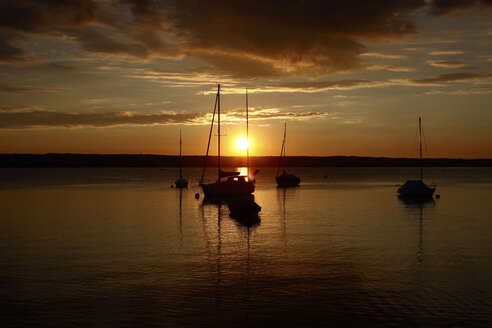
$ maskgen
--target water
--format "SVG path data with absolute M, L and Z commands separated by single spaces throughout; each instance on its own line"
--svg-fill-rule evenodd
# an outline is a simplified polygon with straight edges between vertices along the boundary
M 441 199 L 423 204 L 405 203 L 396 197 L 397 185 L 419 174 L 415 168 L 297 168 L 289 170 L 302 177 L 301 187 L 285 190 L 274 188 L 275 169 L 264 168 L 259 174 L 255 193 L 256 201 L 261 207 L 261 224 L 248 228 L 231 218 L 226 206 L 206 205 L 193 197 L 199 190 L 194 179 L 189 179 L 192 187 L 182 191 L 169 188 L 177 176 L 177 169 L 0 169 L 0 285 L 1 326 L 113 326 L 184 326 L 251 327 L 276 325 L 289 326 L 492 326 L 492 218 L 490 214 L 492 194 L 492 168 L 449 168 L 432 170 Z M 185 169 L 186 177 L 199 177 L 200 169 Z

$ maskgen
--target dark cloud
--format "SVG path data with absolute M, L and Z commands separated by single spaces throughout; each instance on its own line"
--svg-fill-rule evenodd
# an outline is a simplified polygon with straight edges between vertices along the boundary
M 162 28 L 162 18 L 158 13 L 158 5 L 152 0 L 120 0 L 120 3 L 129 4 L 133 15 L 135 24 L 142 28 Z
M 288 74 L 280 67 L 276 67 L 270 60 L 270 62 L 256 58 L 249 58 L 238 54 L 216 53 L 204 51 L 199 54 L 194 53 L 209 64 L 205 66 L 196 67 L 188 69 L 190 72 L 207 73 L 213 72 L 216 75 L 222 75 L 237 78 L 253 78 L 261 76 L 282 76 Z
M 435 14 L 440 15 L 446 14 L 457 10 L 461 10 L 476 6 L 485 7 L 492 6 L 492 0 L 433 0 L 431 4 L 431 8 Z
M 392 1 L 372 1 L 352 0 L 335 2 L 331 1 L 248 1 L 241 2 L 224 0 L 211 3 L 198 1 L 173 1 L 172 9 L 167 12 L 167 16 L 177 34 L 181 37 L 189 55 L 196 56 L 207 60 L 216 53 L 250 58 L 262 63 L 266 63 L 276 71 L 281 71 L 288 74 L 323 74 L 357 67 L 359 63 L 358 56 L 365 48 L 358 40 L 362 39 L 387 38 L 398 37 L 415 32 L 415 25 L 407 14 L 423 5 L 424 0 Z M 272 71 L 267 70 L 265 76 Z
M 24 37 L 18 33 L 6 30 L 0 30 L 0 61 L 20 61 L 24 60 L 25 52 L 21 49 L 15 46 L 15 43 Z
M 79 40 L 85 49 L 94 52 L 113 54 L 124 54 L 142 58 L 148 57 L 149 53 L 148 49 L 140 43 L 128 41 L 121 41 L 111 38 L 104 34 L 94 29 L 87 28 L 80 34 Z
M 74 68 L 74 67 L 67 64 L 56 62 L 49 62 L 39 65 L 39 68 L 51 70 L 67 71 L 75 69 Z
M 432 13 L 441 14 L 474 6 L 492 6 L 492 0 L 401 0 L 397 1 L 379 0 L 347 0 L 343 1 L 307 0 L 234 1 L 226 0 L 204 1 L 182 0 L 115 0 L 111 1 L 81 0 L 3 0 L 0 4 L 0 29 L 30 33 L 56 32 L 65 34 L 81 42 L 83 49 L 90 52 L 130 56 L 138 58 L 181 57 L 185 56 L 201 60 L 203 64 L 197 70 L 206 70 L 237 77 L 252 77 L 294 75 L 299 76 L 318 76 L 362 67 L 360 56 L 365 50 L 363 42 L 367 40 L 401 38 L 416 32 L 416 25 L 410 14 L 425 7 Z M 4 38 L 0 40 L 0 56 L 6 60 L 22 59 L 23 51 L 11 40 Z M 85 25 L 90 22 L 94 22 L 90 28 Z
M 112 112 L 106 113 L 80 113 L 52 111 L 48 110 L 24 107 L 0 107 L 0 128 L 17 129 L 65 128 L 132 126 L 169 125 L 181 124 L 186 125 L 208 125 L 211 118 L 211 113 L 182 113 L 170 112 L 148 113 Z M 295 112 L 283 111 L 279 109 L 270 109 L 258 108 L 251 110 L 250 117 L 251 120 L 287 120 L 294 119 L 299 120 L 317 118 L 329 115 L 324 112 Z M 239 110 L 224 111 L 222 119 L 225 124 L 233 124 L 244 121 L 244 109 Z
M 33 0 L 2 0 L 0 3 L 0 60 L 5 61 L 31 61 L 36 58 L 27 58 L 24 50 L 16 46 L 16 42 L 26 37 L 18 32 L 29 33 L 42 33 L 66 31 L 77 29 L 84 23 L 94 20 L 98 5 L 97 1 L 93 0 L 45 0 L 41 1 Z
M 31 110 L 24 108 L 18 110 L 10 108 L 8 110 L 0 111 L 0 128 L 19 129 L 54 128 L 70 128 L 93 127 L 132 126 L 162 125 L 181 124 L 200 124 L 200 120 L 205 115 L 201 113 L 164 113 L 142 114 L 114 112 L 106 113 L 72 113 L 35 109 Z
M 98 5 L 97 1 L 93 0 L 45 0 L 41 1 L 33 0 L 24 0 L 20 1 L 8 0 L 2 0 L 0 3 L 0 28 L 8 28 L 28 32 L 40 32 L 53 27 L 70 26 L 75 26 L 94 19 Z
M 40 92 L 38 93 L 56 92 L 61 91 L 61 89 L 53 88 L 44 88 L 25 86 L 13 86 L 4 84 L 0 84 L 0 92 L 4 92 L 25 93 L 31 93 Z

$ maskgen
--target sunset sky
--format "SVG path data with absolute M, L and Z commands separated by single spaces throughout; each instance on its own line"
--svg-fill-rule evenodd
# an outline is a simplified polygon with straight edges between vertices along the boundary
M 223 155 L 236 155 L 242 152 L 236 146 L 237 140 L 245 135 L 244 113 L 246 88 L 249 94 L 251 155 L 279 155 L 285 122 L 287 122 L 287 155 L 333 156 L 337 155 L 417 157 L 417 117 L 422 116 L 429 157 L 492 158 L 492 0 L 401 0 L 289 1 L 87 0 L 64 1 L 60 0 L 1 0 L 0 5 L 0 153 L 126 153 L 179 154 L 179 129 L 183 133 L 183 155 L 204 155 L 217 85 L 222 84 Z

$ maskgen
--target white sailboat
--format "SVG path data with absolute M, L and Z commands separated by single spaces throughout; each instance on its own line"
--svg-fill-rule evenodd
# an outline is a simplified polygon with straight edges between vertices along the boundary
M 404 197 L 427 198 L 432 198 L 435 191 L 435 186 L 430 187 L 426 185 L 423 181 L 422 155 L 422 130 L 421 117 L 419 117 L 419 143 L 420 165 L 420 180 L 408 180 L 399 188 L 397 192 L 398 192 L 399 196 Z

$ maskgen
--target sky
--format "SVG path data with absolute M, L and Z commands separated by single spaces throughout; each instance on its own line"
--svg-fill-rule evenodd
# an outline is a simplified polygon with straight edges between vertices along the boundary
M 492 0 L 351 0 L 337 1 L 309 0 L 238 1 L 146 0 L 1 0 L 0 5 L 0 153 L 84 153 L 179 154 L 179 130 L 183 133 L 183 155 L 201 155 L 205 154 L 218 82 L 221 86 L 222 155 L 244 155 L 236 145 L 238 139 L 245 136 L 245 95 L 248 91 L 250 154 L 275 156 L 280 153 L 285 122 L 287 126 L 286 155 L 336 156 L 340 155 L 406 157 L 418 157 L 418 117 L 422 117 L 427 157 L 492 158 Z M 210 153 L 216 154 L 216 139 Z

